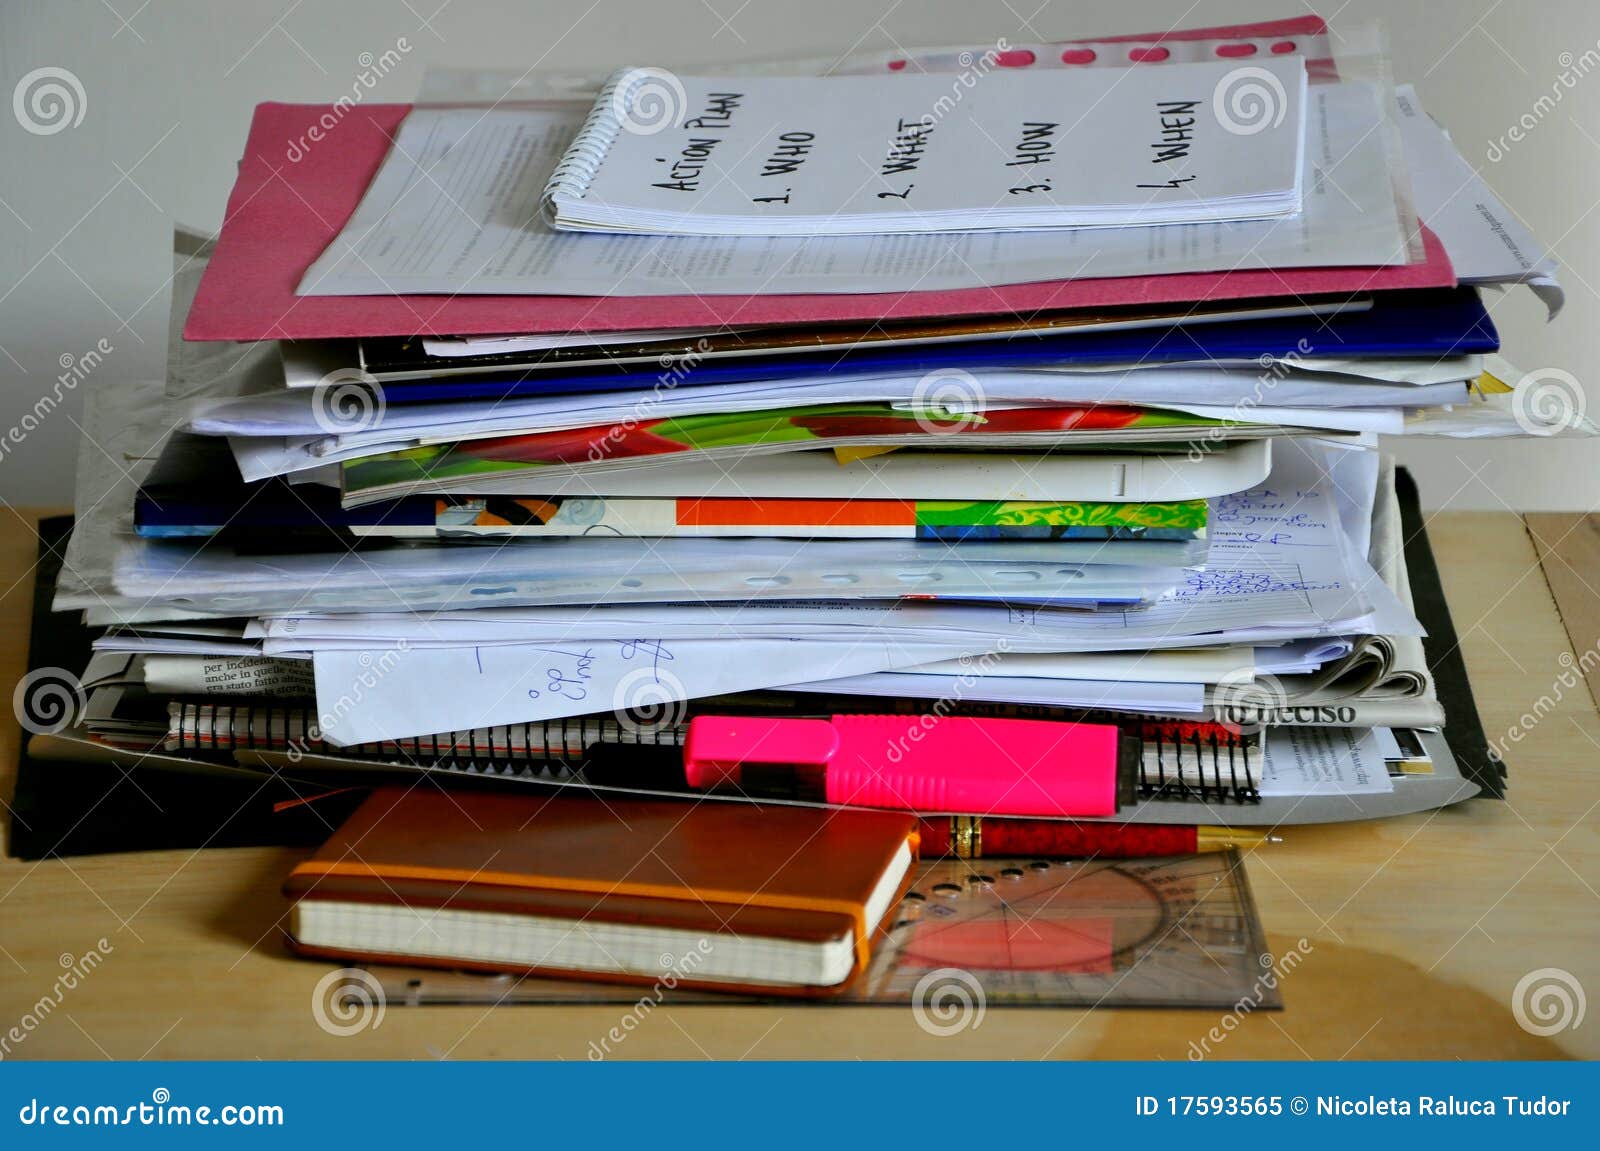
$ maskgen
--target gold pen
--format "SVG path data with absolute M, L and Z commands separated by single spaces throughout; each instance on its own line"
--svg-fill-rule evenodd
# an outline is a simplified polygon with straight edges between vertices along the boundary
M 1231 847 L 1246 849 L 1269 843 L 1282 843 L 1282 838 L 1260 830 L 1201 825 L 1196 828 L 1196 852 L 1213 852 L 1225 850 Z

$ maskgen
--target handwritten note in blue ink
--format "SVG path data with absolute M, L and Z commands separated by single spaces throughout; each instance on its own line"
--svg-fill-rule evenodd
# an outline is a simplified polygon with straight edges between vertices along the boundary
M 970 636 L 948 642 L 904 644 L 883 638 L 845 643 L 763 638 L 673 641 L 643 638 L 446 648 L 413 647 L 376 659 L 377 652 L 322 650 L 314 656 L 322 730 L 332 743 L 341 745 L 661 705 L 670 701 L 915 666 L 961 656 L 974 646 Z

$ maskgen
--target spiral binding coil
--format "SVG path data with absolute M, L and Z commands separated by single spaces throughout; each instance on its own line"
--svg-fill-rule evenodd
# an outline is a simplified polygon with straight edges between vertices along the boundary
M 292 748 L 304 753 L 384 760 L 407 759 L 415 766 L 468 770 L 470 774 L 530 774 L 529 764 L 543 765 L 531 774 L 542 775 L 554 768 L 561 777 L 572 773 L 595 744 L 681 747 L 685 733 L 682 724 L 642 724 L 604 716 L 584 716 L 495 726 L 339 747 L 323 741 L 317 719 L 311 709 L 248 705 L 173 704 L 168 707 L 169 729 L 163 745 L 168 752 L 253 750 L 281 752 Z
M 1140 766 L 1140 798 L 1259 804 L 1261 798 L 1251 760 L 1253 741 L 1212 725 L 1176 725 L 1142 724 L 1140 733 L 1145 744 Z M 1193 765 L 1186 770 L 1182 762 L 1186 752 L 1193 757 Z
M 552 172 L 541 197 L 541 207 L 547 219 L 553 219 L 555 212 L 555 197 L 562 196 L 572 199 L 583 199 L 606 155 L 623 129 L 623 121 L 615 114 L 619 99 L 625 101 L 631 96 L 631 89 L 647 79 L 649 74 L 638 68 L 625 68 L 614 73 L 600 90 L 593 106 L 564 155 Z

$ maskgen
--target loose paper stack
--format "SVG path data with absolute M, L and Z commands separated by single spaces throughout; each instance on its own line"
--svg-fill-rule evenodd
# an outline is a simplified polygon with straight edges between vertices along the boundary
M 1209 33 L 1084 56 L 1060 44 L 964 85 L 938 53 L 858 78 L 690 77 L 627 69 L 589 100 L 562 107 L 357 106 L 288 166 L 279 153 L 320 106 L 261 106 L 220 240 L 178 259 L 167 387 L 101 386 L 92 396 L 76 527 L 57 604 L 101 625 L 85 736 L 117 749 L 293 764 L 297 772 L 466 772 L 548 782 L 574 778 L 598 747 L 677 746 L 688 718 L 715 708 L 772 716 L 891 710 L 1112 722 L 1145 742 L 1141 798 L 1123 818 L 1194 823 L 1225 799 L 1233 823 L 1339 818 L 1432 806 L 1473 793 L 1433 731 L 1443 723 L 1406 565 L 1394 470 L 1377 449 L 1379 434 L 1582 434 L 1582 420 L 1549 422 L 1505 363 L 1476 285 L 1527 281 L 1559 303 L 1550 261 L 1464 164 L 1415 99 L 1333 62 L 1321 22 Z M 1245 79 L 1276 101 L 1259 129 L 1243 123 L 1229 83 Z M 671 777 L 639 762 L 592 784 L 656 791 Z M 681 101 L 660 127 L 639 121 L 647 82 Z M 1453 173 L 1407 184 L 1390 151 Z

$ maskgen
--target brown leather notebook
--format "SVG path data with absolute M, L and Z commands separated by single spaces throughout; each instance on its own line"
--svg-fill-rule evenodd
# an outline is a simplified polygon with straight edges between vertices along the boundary
M 822 994 L 840 990 L 865 968 L 873 938 L 908 883 L 917 844 L 916 820 L 898 813 L 714 802 L 624 801 L 390 787 L 377 790 L 313 857 L 295 868 L 284 889 L 296 902 L 290 916 L 290 942 L 300 953 L 324 957 L 738 990 L 768 994 Z

